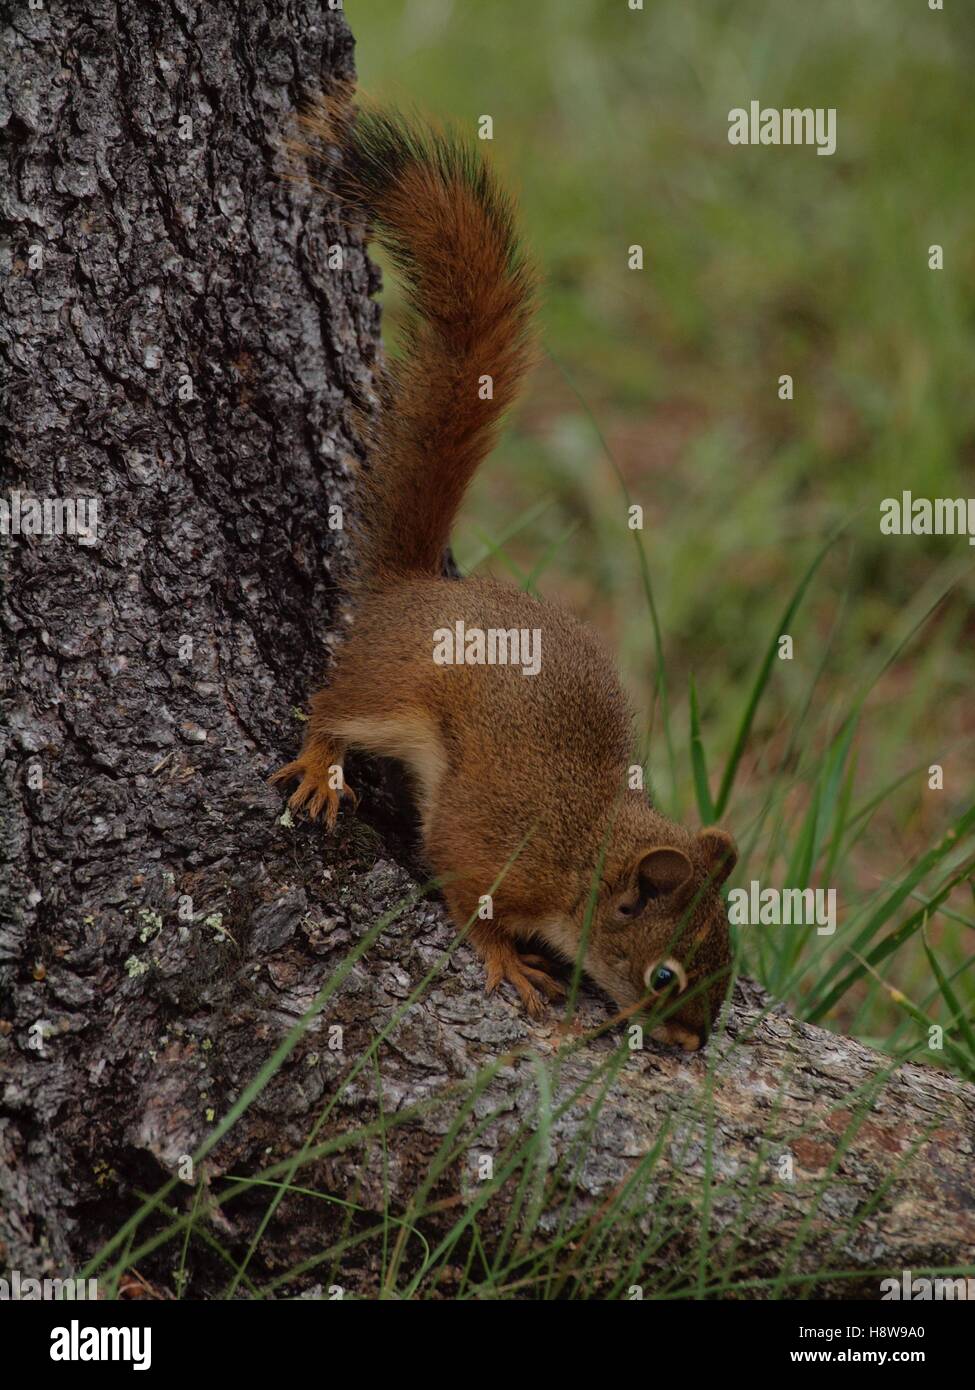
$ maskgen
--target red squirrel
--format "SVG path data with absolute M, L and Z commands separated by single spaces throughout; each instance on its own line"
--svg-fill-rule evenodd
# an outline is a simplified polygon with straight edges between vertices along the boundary
M 426 860 L 441 881 L 450 916 L 484 961 L 488 993 L 507 980 L 532 1016 L 566 991 L 533 942 L 581 968 L 625 1010 L 665 1003 L 654 1038 L 692 1051 L 704 1044 L 727 990 L 731 955 L 727 917 L 720 889 L 737 860 L 734 841 L 718 827 L 693 833 L 663 817 L 631 783 L 635 761 L 631 713 L 610 657 L 590 631 L 557 607 L 491 579 L 442 577 L 451 528 L 468 483 L 485 456 L 532 360 L 536 279 L 516 236 L 511 202 L 482 158 L 462 139 L 384 110 L 321 103 L 306 114 L 304 150 L 323 164 L 336 195 L 362 212 L 403 278 L 412 316 L 403 356 L 385 369 L 378 408 L 364 426 L 367 461 L 358 482 L 353 589 L 356 617 L 325 688 L 314 694 L 302 749 L 271 781 L 299 781 L 289 803 L 334 827 L 341 795 L 351 793 L 340 772 L 348 746 L 400 759 L 413 775 Z M 519 642 L 531 651 L 515 665 Z

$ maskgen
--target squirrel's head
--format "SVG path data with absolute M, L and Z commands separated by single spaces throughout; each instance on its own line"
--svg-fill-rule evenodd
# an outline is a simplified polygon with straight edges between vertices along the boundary
M 727 993 L 732 956 L 727 915 L 720 888 L 735 866 L 738 853 L 731 835 L 719 828 L 705 828 L 695 836 L 652 812 L 654 841 L 628 850 L 616 845 L 604 868 L 603 885 L 592 917 L 586 964 L 587 972 L 625 1009 L 641 1004 L 661 1021 L 650 1028 L 654 1039 L 693 1051 L 704 1045 Z

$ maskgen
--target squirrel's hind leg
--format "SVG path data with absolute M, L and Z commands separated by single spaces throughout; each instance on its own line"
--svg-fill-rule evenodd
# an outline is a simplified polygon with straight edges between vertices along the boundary
M 273 785 L 298 780 L 299 784 L 288 803 L 292 810 L 305 810 L 315 820 L 325 808 L 325 824 L 330 831 L 336 824 L 340 799 L 346 795 L 357 801 L 354 791 L 344 778 L 343 763 L 347 743 L 332 733 L 334 721 L 328 689 L 317 693 L 312 700 L 312 712 L 309 719 L 302 748 L 298 758 L 278 769 L 269 780 Z

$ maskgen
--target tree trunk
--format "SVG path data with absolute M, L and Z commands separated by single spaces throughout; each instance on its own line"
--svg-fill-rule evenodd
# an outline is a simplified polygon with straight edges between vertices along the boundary
M 280 139 L 291 113 L 315 88 L 352 76 L 352 42 L 342 15 L 320 0 L 48 1 L 14 6 L 0 49 L 0 125 L 5 130 L 0 355 L 9 382 L 3 490 L 14 534 L 4 539 L 4 897 L 0 936 L 0 1265 L 39 1275 L 77 1270 L 208 1135 L 364 935 L 410 892 L 411 819 L 401 782 L 369 764 L 358 769 L 367 820 L 345 815 L 332 839 L 290 820 L 264 779 L 301 741 L 300 708 L 341 635 L 343 532 L 329 525 L 351 497 L 349 401 L 368 395 L 378 339 L 374 272 L 355 227 L 285 174 Z M 470 1127 L 413 1215 L 434 1235 L 479 1197 L 473 1165 L 537 1123 L 537 1056 L 554 1084 L 544 1158 L 557 1180 L 517 1214 L 526 1239 L 543 1241 L 561 1219 L 586 1225 L 670 1124 L 651 1190 L 673 1226 L 663 1253 L 639 1255 L 636 1273 L 653 1279 L 702 1233 L 734 1230 L 741 1277 L 971 1262 L 975 1257 L 975 1090 L 934 1070 L 905 1066 L 884 1083 L 850 1140 L 856 1093 L 884 1062 L 862 1046 L 759 1008 L 758 991 L 741 985 L 727 1034 L 690 1060 L 651 1047 L 634 1051 L 613 1084 L 573 1183 L 554 1166 L 573 1152 L 587 1109 L 558 1104 L 611 1056 L 614 1038 L 565 1045 L 555 1016 L 535 1026 L 504 996 L 483 997 L 480 967 L 463 944 L 347 1085 L 341 1085 L 453 938 L 441 907 L 427 900 L 403 909 L 343 979 L 272 1079 L 208 1156 L 201 1175 L 217 1195 L 222 1174 L 257 1174 L 302 1148 L 329 1098 L 338 1100 L 310 1141 L 320 1147 L 295 1180 L 374 1212 L 408 1210 L 472 1075 L 516 1048 L 477 1101 L 483 1133 Z M 248 1276 L 257 1279 L 321 1251 L 344 1230 L 345 1209 L 289 1196 L 265 1231 Z M 97 500 L 97 534 L 31 535 L 31 501 Z M 255 1230 L 269 1193 L 257 1187 L 203 1222 L 239 1255 Z M 615 1273 L 654 1227 L 647 1203 L 618 1217 Z M 194 1239 L 188 1293 L 204 1297 L 223 1288 L 227 1273 Z M 339 1267 L 356 1292 L 375 1292 L 380 1252 L 367 1242 Z M 502 1231 L 516 1184 L 502 1181 L 478 1218 L 488 1244 Z M 139 1265 L 162 1292 L 171 1287 L 166 1247 Z M 605 1003 L 584 992 L 574 1028 L 605 1022 Z M 380 1084 L 386 1137 L 331 1142 L 377 1120 Z M 167 1199 L 176 1212 L 193 1203 L 191 1184 Z M 850 1292 L 839 1277 L 819 1291 Z

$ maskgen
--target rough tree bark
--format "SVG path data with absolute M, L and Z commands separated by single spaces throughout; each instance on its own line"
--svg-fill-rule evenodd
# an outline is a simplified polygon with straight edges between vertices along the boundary
M 344 818 L 334 839 L 288 821 L 264 778 L 299 742 L 296 713 L 342 632 L 342 533 L 327 527 L 328 504 L 348 505 L 351 490 L 349 400 L 368 391 L 378 343 L 376 280 L 357 233 L 282 175 L 282 124 L 306 94 L 353 71 L 349 31 L 324 0 L 49 1 L 10 7 L 0 53 L 0 127 L 5 131 L 0 350 L 8 387 L 2 497 L 99 498 L 99 543 L 19 535 L 5 539 L 3 737 L 5 890 L 0 935 L 0 1265 L 38 1275 L 76 1270 L 134 1207 L 134 1190 L 155 1188 L 212 1128 L 367 929 L 410 890 L 409 812 L 400 787 L 380 770 L 363 766 L 366 819 Z M 711 1139 L 682 1119 L 668 1138 L 662 1183 L 693 1244 L 706 1166 L 721 1180 L 707 1220 L 741 1225 L 751 1272 L 773 1272 L 808 1213 L 813 1221 L 794 1268 L 946 1265 L 975 1259 L 975 1090 L 936 1071 L 906 1066 L 885 1084 L 851 1144 L 844 1139 L 855 1092 L 883 1065 L 867 1048 L 758 1008 L 756 990 L 740 986 L 716 1076 Z M 208 1159 L 208 1176 L 256 1171 L 300 1148 L 328 1096 L 452 939 L 441 909 L 429 900 L 403 911 L 353 969 L 274 1079 Z M 385 1114 L 447 1093 L 501 1053 L 524 1047 L 491 1081 L 483 1104 L 499 1108 L 476 1149 L 496 1151 L 535 1107 L 533 1053 L 553 1058 L 557 1018 L 531 1026 L 507 997 L 484 998 L 480 967 L 462 945 L 379 1052 Z M 599 1208 L 653 1143 L 665 1118 L 705 1094 L 708 1054 L 687 1059 L 650 1047 L 632 1055 L 613 1089 L 576 1185 L 562 1196 L 577 1216 Z M 362 1144 L 324 1157 L 302 1180 L 376 1210 L 407 1206 L 451 1117 L 449 1098 L 418 1120 L 389 1128 L 386 1157 Z M 287 1199 L 264 1235 L 253 1273 L 285 1267 L 327 1245 L 340 1220 L 325 1204 Z M 343 1094 L 316 1143 L 376 1117 L 376 1073 L 369 1068 Z M 581 1082 L 612 1046 L 606 1037 L 572 1052 L 559 1069 L 557 1097 Z M 221 1238 L 244 1249 L 264 1202 L 228 1208 Z M 551 1127 L 551 1162 L 568 1151 L 585 1118 L 578 1104 Z M 464 1188 L 468 1155 L 450 1167 L 430 1197 L 449 1201 Z M 375 1257 L 366 1250 L 344 1273 L 363 1293 L 375 1286 Z M 487 1231 L 502 1229 L 509 1191 L 484 1213 Z M 586 994 L 579 1021 L 605 1020 L 605 1004 Z M 221 1287 L 204 1260 L 190 1292 Z M 755 1155 L 764 1141 L 768 1172 L 752 1191 Z M 342 1052 L 327 1047 L 333 1025 L 344 1028 Z M 343 245 L 344 269 L 328 267 L 332 245 Z M 169 1256 L 147 1267 L 163 1287 Z M 791 1182 L 775 1166 L 786 1153 L 795 1165 Z M 635 1240 L 649 1217 L 630 1213 Z

